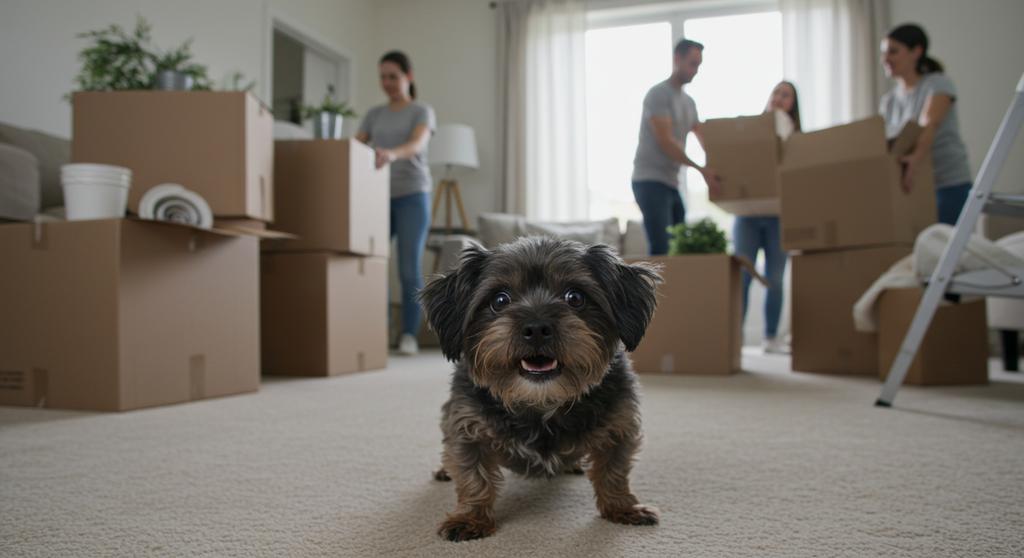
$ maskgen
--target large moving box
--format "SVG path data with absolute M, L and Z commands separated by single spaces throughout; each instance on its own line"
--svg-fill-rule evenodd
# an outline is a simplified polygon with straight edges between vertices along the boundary
M 214 216 L 274 221 L 272 113 L 252 95 L 242 92 L 183 91 L 110 91 L 106 92 L 77 92 L 72 96 L 73 110 L 72 161 L 118 165 L 132 169 L 132 186 L 129 191 L 128 210 L 138 214 L 140 200 L 147 190 L 162 183 L 177 183 L 201 195 L 210 206 Z
M 5 264 L 0 284 L 0 404 L 103 411 L 120 411 L 254 391 L 259 387 L 259 247 L 257 238 L 232 236 L 175 225 L 119 219 L 0 226 L 0 248 Z
M 710 193 L 710 200 L 724 210 L 737 215 L 777 215 L 779 211 L 779 166 L 783 156 L 783 137 L 789 136 L 786 130 L 780 130 L 780 118 L 787 122 L 789 117 L 783 113 L 774 112 L 756 116 L 707 120 L 701 127 L 707 163 L 721 178 L 721 190 Z
M 744 260 L 724 254 L 663 256 L 638 259 L 661 265 L 663 281 L 658 288 L 658 304 L 653 318 L 637 350 L 631 354 L 635 370 L 642 373 L 712 374 L 726 375 L 740 370 L 741 342 L 741 266 L 750 269 L 750 264 Z
M 794 135 L 787 141 L 785 157 L 780 171 L 781 187 L 781 222 L 783 247 L 788 250 L 819 250 L 901 243 L 912 244 L 919 232 L 937 221 L 934 180 L 930 162 L 920 165 L 909 194 L 902 191 L 900 156 L 911 152 L 921 128 L 910 123 L 889 147 L 881 117 L 872 118 L 815 132 Z
M 283 252 L 262 254 L 261 308 L 263 371 L 269 374 L 304 376 L 331 376 L 339 374 L 384 368 L 387 363 L 388 326 L 387 283 L 387 259 L 381 258 L 353 257 L 324 252 Z
M 792 298 L 792 369 L 796 371 L 845 374 L 878 375 L 878 335 L 859 332 L 854 329 L 852 310 L 854 304 L 876 279 L 896 262 L 911 253 L 911 246 L 896 245 L 862 249 L 856 249 L 799 254 L 791 256 Z
M 387 167 L 377 170 L 374 166 L 374 150 L 355 140 L 293 140 L 275 142 L 276 215 L 274 229 L 299 236 L 294 240 L 271 241 L 264 244 L 264 249 L 272 251 L 331 251 L 368 256 L 388 257 L 390 240 L 390 200 L 389 171 Z
M 967 303 L 939 306 L 905 379 L 905 384 L 926 385 L 944 385 L 983 384 L 988 382 L 988 354 L 986 308 L 984 301 L 977 300 Z M 887 289 L 878 301 L 879 377 L 885 380 L 913 319 L 923 294 L 920 288 Z

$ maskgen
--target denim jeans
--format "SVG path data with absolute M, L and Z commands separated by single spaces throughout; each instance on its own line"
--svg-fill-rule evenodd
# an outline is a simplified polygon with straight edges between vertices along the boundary
M 758 251 L 763 249 L 765 256 L 764 274 L 769 284 L 764 308 L 765 328 L 765 337 L 774 338 L 777 334 L 783 302 L 783 277 L 788 254 L 782 249 L 781 243 L 779 218 L 774 216 L 737 216 L 734 221 L 733 238 L 736 254 L 745 257 L 755 264 Z M 749 286 L 752 278 L 749 273 L 744 272 L 742 277 L 743 309 L 744 320 L 747 311 Z
M 669 247 L 669 238 L 668 227 L 685 221 L 685 207 L 679 189 L 675 186 L 655 181 L 644 180 L 632 182 L 634 196 L 643 216 L 643 223 L 648 241 L 650 255 L 664 255 L 668 253 Z
M 970 182 L 953 186 L 940 188 L 936 190 L 936 195 L 938 214 L 938 222 L 951 225 L 955 225 L 964 206 L 968 197 L 972 184 Z
M 418 335 L 421 316 L 421 310 L 417 298 L 418 291 L 423 288 L 422 261 L 431 219 L 430 210 L 430 197 L 428 193 L 421 192 L 391 199 L 390 204 L 390 229 L 392 238 L 397 237 L 397 253 L 402 302 L 401 315 L 402 319 L 401 332 L 405 334 Z

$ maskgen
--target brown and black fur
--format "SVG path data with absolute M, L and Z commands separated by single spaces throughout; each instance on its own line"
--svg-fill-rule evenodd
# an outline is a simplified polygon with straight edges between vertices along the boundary
M 420 295 L 430 323 L 439 336 L 445 357 L 456 362 L 449 399 L 442 408 L 443 467 L 434 474 L 438 480 L 454 480 L 458 506 L 439 527 L 440 536 L 456 541 L 485 537 L 495 533 L 494 503 L 503 478 L 502 467 L 528 477 L 551 477 L 566 473 L 582 473 L 581 464 L 586 463 L 601 517 L 618 523 L 649 526 L 658 523 L 658 510 L 641 504 L 630 490 L 628 476 L 641 439 L 636 379 L 625 351 L 636 349 L 654 311 L 657 274 L 650 266 L 626 264 L 604 245 L 586 246 L 575 242 L 529 237 L 490 251 L 476 247 L 465 251 L 457 269 L 430 282 Z M 553 372 L 530 373 L 525 360 L 559 364 Z

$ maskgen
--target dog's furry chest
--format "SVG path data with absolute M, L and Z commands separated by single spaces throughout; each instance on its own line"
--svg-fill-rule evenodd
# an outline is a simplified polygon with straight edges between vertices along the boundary
M 586 451 L 587 441 L 596 427 L 596 420 L 589 425 L 580 425 L 571 430 L 556 419 L 545 420 L 541 417 L 510 417 L 491 425 L 496 435 L 491 441 L 492 446 L 497 450 L 503 459 L 503 465 L 515 472 L 528 477 L 551 477 L 561 474 L 578 463 Z

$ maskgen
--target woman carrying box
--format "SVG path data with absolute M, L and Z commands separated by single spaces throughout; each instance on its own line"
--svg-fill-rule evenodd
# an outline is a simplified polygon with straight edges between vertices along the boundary
M 788 352 L 784 343 L 777 336 L 783 301 L 783 278 L 787 256 L 781 245 L 779 217 L 774 215 L 763 216 L 737 216 L 734 221 L 733 234 L 735 253 L 746 258 L 752 262 L 756 262 L 758 251 L 763 249 L 765 257 L 764 270 L 768 285 L 764 308 L 765 329 L 763 346 L 766 353 L 784 354 Z M 765 112 L 777 111 L 788 115 L 796 132 L 801 130 L 798 98 L 795 85 L 788 81 L 782 81 L 775 86 L 765 108 Z M 744 271 L 742 280 L 743 304 L 743 315 L 745 319 L 748 303 L 748 296 L 751 276 Z
M 368 111 L 355 137 L 359 141 L 367 143 L 375 148 L 377 169 L 390 164 L 390 224 L 392 238 L 397 237 L 399 275 L 402 294 L 402 333 L 399 344 L 399 353 L 409 355 L 418 353 L 417 333 L 420 325 L 420 307 L 416 299 L 417 293 L 423 287 L 422 259 L 431 219 L 429 201 L 432 180 L 427 162 L 427 146 L 431 135 L 436 128 L 434 110 L 428 105 L 417 100 L 411 64 L 408 57 L 400 51 L 390 51 L 381 58 L 379 64 L 381 87 L 388 99 L 387 104 L 377 106 Z
M 943 72 L 943 66 L 928 55 L 928 39 L 923 28 L 913 24 L 904 24 L 893 29 L 881 43 L 881 60 L 887 75 L 896 80 L 896 86 L 882 97 L 879 110 L 885 120 L 887 136 L 895 137 L 907 122 L 917 122 L 923 129 L 913 152 L 902 159 L 904 167 L 902 186 L 905 191 L 910 191 L 913 176 L 926 156 L 930 153 L 934 170 L 939 222 L 954 225 L 965 203 L 971 187 L 971 178 L 966 149 L 960 135 L 958 118 L 955 102 L 957 97 L 953 83 Z

